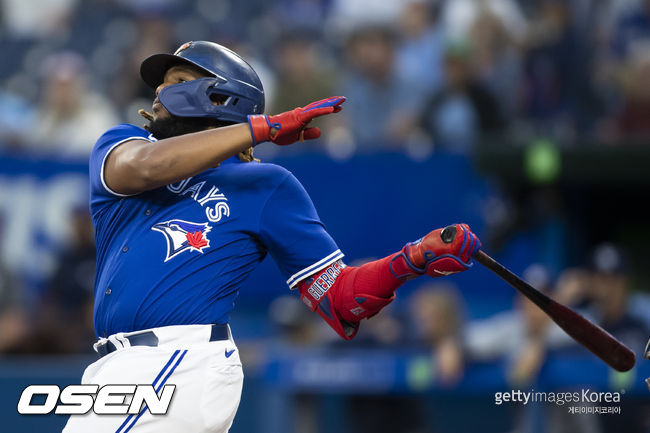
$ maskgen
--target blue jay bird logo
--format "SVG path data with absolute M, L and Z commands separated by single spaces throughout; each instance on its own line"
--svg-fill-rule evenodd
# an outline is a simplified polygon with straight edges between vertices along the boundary
M 197 251 L 202 254 L 204 249 L 209 247 L 210 242 L 206 235 L 212 228 L 206 223 L 195 223 L 177 219 L 173 219 L 165 222 L 157 223 L 151 229 L 160 232 L 164 235 L 167 242 L 167 253 L 165 261 L 166 262 L 184 251 Z

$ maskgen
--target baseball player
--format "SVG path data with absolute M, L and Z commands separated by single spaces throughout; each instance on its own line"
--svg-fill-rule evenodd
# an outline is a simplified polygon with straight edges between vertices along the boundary
M 465 224 L 458 224 L 434 231 L 385 258 L 357 267 L 345 266 L 342 253 L 323 226 L 306 191 L 291 173 L 276 165 L 257 162 L 252 156 L 252 147 L 267 140 L 282 145 L 319 137 L 320 129 L 307 126 L 313 118 L 338 112 L 346 98 L 332 97 L 278 115 L 264 116 L 264 94 L 261 82 L 251 66 L 231 50 L 212 42 L 198 41 L 183 44 L 174 54 L 156 54 L 144 60 L 141 67 L 142 79 L 156 91 L 151 113 L 140 112 L 150 122 L 145 129 L 130 124 L 117 125 L 99 138 L 90 157 L 90 209 L 96 232 L 97 259 L 94 322 L 99 341 L 93 346 L 101 358 L 84 370 L 83 384 L 152 384 L 157 391 L 166 384 L 176 384 L 175 393 L 167 415 L 153 415 L 144 408 L 137 414 L 71 416 L 64 433 L 191 432 L 228 432 L 238 407 L 243 380 L 241 361 L 227 322 L 242 281 L 270 252 L 291 289 L 297 289 L 307 307 L 321 316 L 344 340 L 354 338 L 361 320 L 373 316 L 394 299 L 394 292 L 404 281 L 426 274 L 433 277 L 464 271 L 481 243 Z

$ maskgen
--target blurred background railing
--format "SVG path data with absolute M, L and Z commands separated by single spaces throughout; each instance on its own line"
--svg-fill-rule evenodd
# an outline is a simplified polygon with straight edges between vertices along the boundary
M 94 246 L 87 210 L 87 157 L 97 136 L 118 122 L 143 123 L 136 110 L 151 106 L 153 94 L 139 79 L 139 62 L 153 52 L 173 52 L 183 41 L 207 39 L 225 44 L 249 59 L 265 85 L 269 114 L 337 93 L 349 97 L 341 114 L 318 124 L 324 131 L 321 141 L 281 148 L 266 144 L 255 149 L 257 157 L 289 168 L 308 189 L 323 221 L 352 265 L 385 255 L 434 228 L 459 220 L 471 224 L 489 253 L 537 287 L 586 314 L 636 350 L 638 365 L 630 374 L 616 374 L 571 341 L 510 288 L 478 265 L 462 275 L 436 280 L 415 280 L 400 288 L 397 301 L 364 326 L 354 342 L 342 343 L 288 291 L 273 262 L 267 259 L 244 284 L 231 321 L 246 369 L 245 391 L 232 432 L 427 432 L 466 431 L 571 432 L 650 431 L 650 396 L 643 382 L 650 372 L 640 353 L 650 334 L 649 216 L 650 104 L 650 1 L 644 0 L 284 0 L 275 2 L 220 0 L 5 0 L 0 6 L 0 266 L 0 432 L 57 431 L 65 417 L 18 417 L 15 407 L 22 387 L 34 383 L 77 383 L 91 355 Z M 620 414 L 578 416 L 557 405 L 495 405 L 494 393 L 511 390 L 577 390 L 624 391 Z

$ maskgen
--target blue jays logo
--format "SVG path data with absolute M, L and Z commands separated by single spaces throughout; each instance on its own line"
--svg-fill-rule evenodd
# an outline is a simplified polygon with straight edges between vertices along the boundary
M 206 235 L 212 228 L 206 223 L 195 223 L 177 219 L 173 219 L 165 222 L 158 223 L 152 226 L 152 230 L 159 231 L 164 235 L 167 242 L 167 253 L 165 262 L 185 251 L 197 251 L 203 254 L 203 250 L 208 247 L 210 242 Z

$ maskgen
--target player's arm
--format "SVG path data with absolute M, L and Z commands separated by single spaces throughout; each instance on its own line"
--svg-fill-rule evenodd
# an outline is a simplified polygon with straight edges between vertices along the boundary
M 135 194 L 177 182 L 200 173 L 215 166 L 226 159 L 252 146 L 253 142 L 248 124 L 238 124 L 230 126 L 202 131 L 169 138 L 153 142 L 135 139 L 122 143 L 109 153 L 104 164 L 104 178 L 107 185 L 111 190 L 121 194 Z
M 209 169 L 228 158 L 264 141 L 271 141 L 279 145 L 288 145 L 300 139 L 312 139 L 320 137 L 320 129 L 307 126 L 313 118 L 340 111 L 345 97 L 333 97 L 311 103 L 305 107 L 299 107 L 291 111 L 272 116 L 260 115 L 249 116 L 249 122 L 187 134 L 152 142 L 145 140 L 130 140 L 119 145 L 108 154 L 104 167 L 104 179 L 108 187 L 113 191 L 120 194 L 135 194 L 180 181 Z
M 368 263 L 358 267 L 347 267 L 340 260 L 324 269 L 300 281 L 297 285 L 302 301 L 313 311 L 317 312 L 342 338 L 349 340 L 355 336 L 361 319 L 372 317 L 393 300 L 395 290 L 406 281 L 425 274 L 435 277 L 457 273 L 469 269 L 472 255 L 480 248 L 481 243 L 465 224 L 458 224 L 442 229 L 434 230 L 419 240 L 405 245 L 402 250 L 382 259 Z
M 298 288 L 302 300 L 311 310 L 317 312 L 343 339 L 352 339 L 356 333 L 361 319 L 371 317 L 393 300 L 395 290 L 407 280 L 426 274 L 433 277 L 460 272 L 469 268 L 472 255 L 480 248 L 480 241 L 464 223 L 433 231 L 417 241 L 407 244 L 399 251 L 385 258 L 357 267 L 346 267 L 340 259 L 344 256 L 321 222 L 307 193 L 295 177 L 288 173 L 267 198 L 260 214 L 258 234 L 260 242 L 268 249 L 291 288 Z M 271 184 L 272 176 L 266 183 Z

